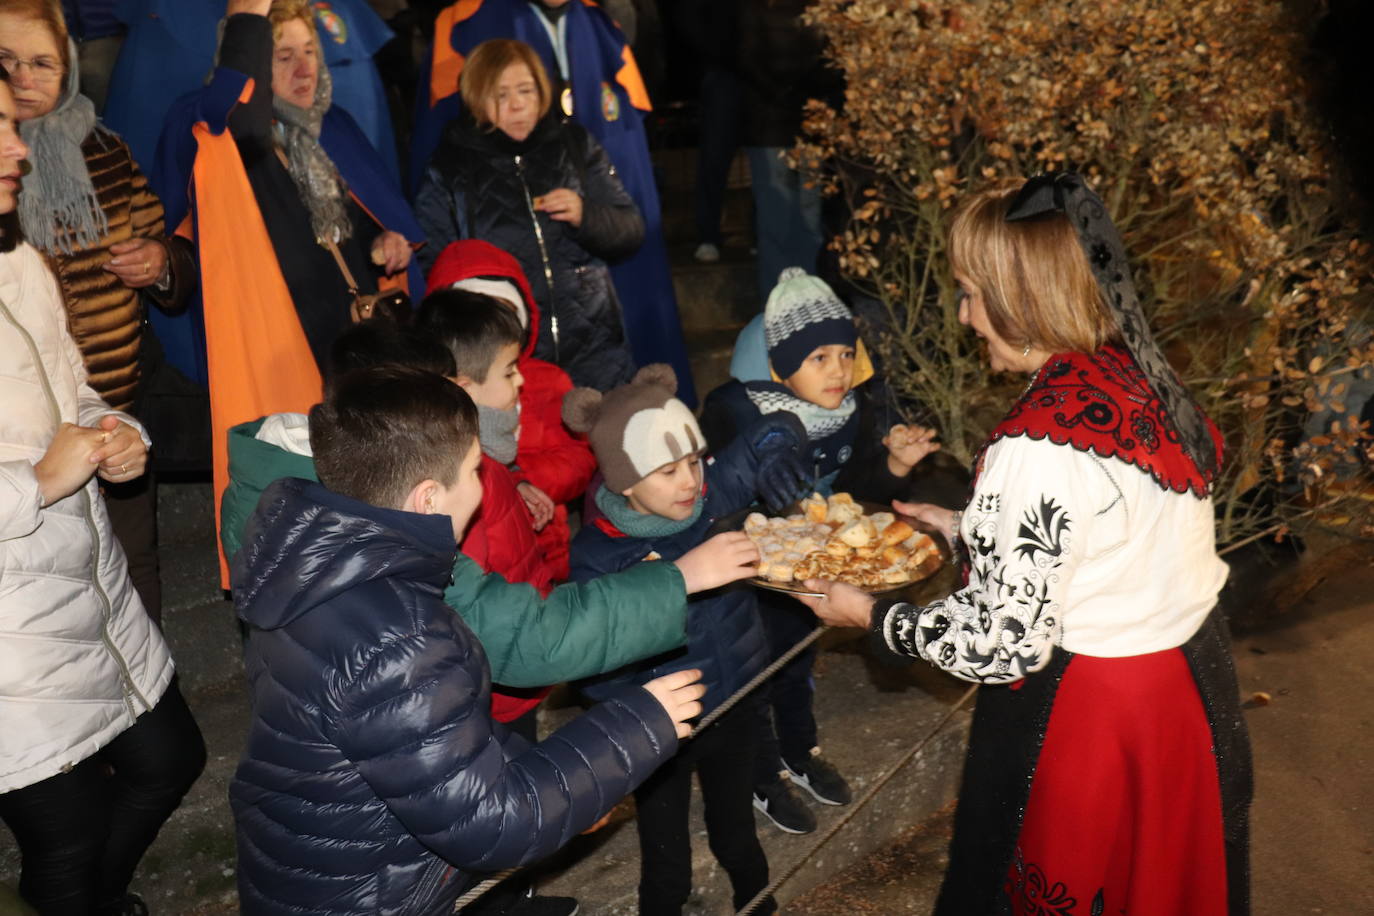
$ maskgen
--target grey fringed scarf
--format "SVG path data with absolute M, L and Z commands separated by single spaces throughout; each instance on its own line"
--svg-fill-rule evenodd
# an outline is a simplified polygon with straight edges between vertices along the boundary
M 114 135 L 98 123 L 93 103 L 79 92 L 79 72 L 72 66 L 66 77 L 63 93 L 57 106 L 48 114 L 25 121 L 19 125 L 21 137 L 30 148 L 29 158 L 34 170 L 24 180 L 18 208 L 23 235 L 34 246 L 51 255 L 67 255 L 97 245 L 109 229 L 106 214 L 101 209 L 81 145 L 93 131 Z M 77 50 L 74 42 L 69 42 L 69 60 L 77 60 Z
M 350 237 L 353 229 L 345 208 L 346 188 L 335 166 L 318 141 L 324 116 L 332 104 L 332 81 L 327 67 L 320 61 L 314 102 L 309 109 L 304 109 L 273 94 L 273 109 L 277 119 L 277 129 L 287 161 L 287 168 L 310 214 L 313 233 L 321 243 L 332 240 L 338 243 Z
M 479 440 L 482 451 L 489 457 L 501 464 L 508 465 L 516 459 L 521 415 L 519 402 L 515 407 L 507 410 L 500 410 L 477 404 L 479 419 Z

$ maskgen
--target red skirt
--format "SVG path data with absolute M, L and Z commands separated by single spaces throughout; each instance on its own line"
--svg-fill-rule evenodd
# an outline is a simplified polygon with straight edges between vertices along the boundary
M 1211 733 L 1196 684 L 1182 651 L 1173 649 L 1141 656 L 1103 659 L 1076 654 L 1069 662 L 1053 704 L 1005 890 L 1015 916 L 1226 916 L 1227 879 L 1219 780 Z

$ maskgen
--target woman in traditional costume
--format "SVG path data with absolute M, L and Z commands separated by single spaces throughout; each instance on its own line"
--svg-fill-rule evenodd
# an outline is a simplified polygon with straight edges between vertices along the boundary
M 894 504 L 940 530 L 965 551 L 966 585 L 926 607 L 875 598 L 848 586 L 812 582 L 827 595 L 810 602 L 825 623 L 869 627 L 887 652 L 921 659 L 987 688 L 979 691 L 939 914 L 1243 914 L 1248 912 L 1248 808 L 1251 796 L 1250 756 L 1224 621 L 1215 603 L 1228 571 L 1216 554 L 1210 489 L 1222 456 L 1218 434 L 1165 361 L 1143 318 L 1119 237 L 1100 199 L 1074 174 L 1035 177 L 1023 187 L 975 193 L 957 210 L 950 236 L 951 263 L 961 290 L 960 319 L 986 341 L 992 368 L 1027 374 L 1031 381 L 976 458 L 972 497 L 961 512 L 923 504 Z

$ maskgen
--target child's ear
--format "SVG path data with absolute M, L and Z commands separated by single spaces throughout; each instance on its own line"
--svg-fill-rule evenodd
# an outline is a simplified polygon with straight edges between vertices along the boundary
M 449 379 L 452 382 L 465 390 L 477 383 L 469 376 L 463 373 L 459 373 Z
M 590 432 L 599 414 L 602 400 L 602 393 L 594 389 L 586 388 L 574 388 L 564 396 L 561 413 L 563 421 L 572 431 L 582 433 Z
M 664 363 L 653 363 L 645 366 L 638 370 L 632 380 L 632 384 L 653 384 L 666 388 L 671 393 L 675 394 L 678 387 L 678 381 L 674 370 L 671 365 Z
M 441 486 L 436 480 L 426 479 L 417 484 L 409 493 L 404 504 L 401 508 L 407 511 L 423 514 L 435 514 L 435 499 Z

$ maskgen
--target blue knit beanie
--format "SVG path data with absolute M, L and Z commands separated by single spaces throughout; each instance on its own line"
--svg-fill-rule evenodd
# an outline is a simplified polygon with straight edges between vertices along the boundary
M 784 381 L 798 370 L 808 355 L 818 347 L 835 344 L 854 346 L 858 337 L 852 313 L 825 282 L 798 267 L 790 267 L 782 270 L 777 284 L 770 293 L 764 312 L 764 333 L 770 363 L 775 374 Z

